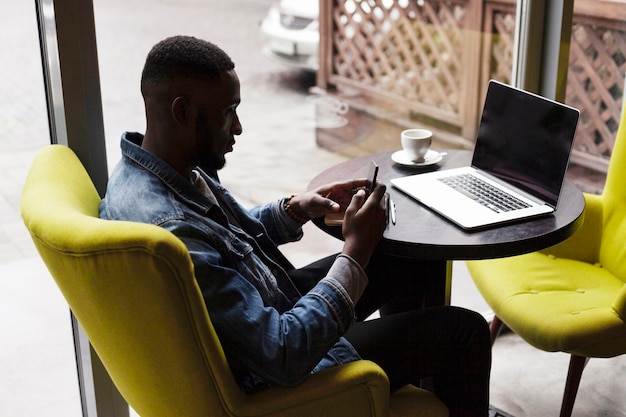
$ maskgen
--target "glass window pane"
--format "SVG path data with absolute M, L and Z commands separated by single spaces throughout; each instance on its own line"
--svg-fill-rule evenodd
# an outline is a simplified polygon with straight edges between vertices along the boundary
M 273 9 L 281 23 L 293 29 L 329 30 L 332 24 L 332 43 L 321 45 L 321 56 L 317 56 L 317 39 L 279 41 L 258 25 L 270 14 L 274 0 L 151 2 L 149 8 L 140 0 L 94 0 L 103 105 L 109 169 L 113 169 L 119 158 L 119 136 L 125 130 L 145 131 L 143 105 L 139 91 L 139 79 L 145 56 L 152 45 L 168 35 L 191 34 L 212 41 L 223 47 L 235 60 L 242 85 L 243 102 L 240 111 L 244 132 L 221 175 L 223 182 L 245 202 L 252 204 L 302 190 L 314 175 L 328 166 L 357 155 L 398 149 L 400 126 L 424 124 L 436 129 L 440 140 L 436 146 L 467 148 L 472 146 L 487 79 L 493 78 L 511 83 L 516 23 L 516 0 L 455 0 L 441 1 L 411 0 L 354 0 L 321 2 L 335 5 L 317 20 L 317 0 L 297 2 L 306 5 L 300 15 L 284 9 Z M 300 246 L 290 252 L 295 264 L 317 259 L 317 252 L 327 252 L 319 238 L 314 249 Z M 322 64 L 318 72 L 319 85 L 329 90 L 315 89 L 315 74 L 298 68 L 316 66 L 317 61 Z M 47 125 L 42 91 L 43 135 L 47 141 Z M 593 26 L 596 31 L 606 21 L 599 17 Z M 581 99 L 578 95 L 571 104 L 577 106 Z M 325 100 L 331 94 L 339 101 Z M 273 54 L 267 51 L 271 43 L 274 48 Z
M 0 5 L 0 55 L 2 59 L 0 89 L 0 208 L 0 317 L 0 332 L 2 339 L 0 346 L 0 368 L 2 372 L 0 379 L 0 414 L 15 416 L 80 416 L 81 410 L 69 310 L 64 300 L 39 257 L 21 218 L 19 210 L 21 194 L 26 174 L 36 153 L 50 141 L 35 5 L 34 1 L 2 1 Z
M 321 22 L 321 50 L 319 84 L 350 104 L 366 122 L 361 124 L 364 128 L 339 139 L 341 132 L 318 132 L 318 142 L 329 147 L 340 142 L 348 150 L 350 144 L 369 143 L 365 150 L 389 151 L 398 149 L 399 130 L 408 127 L 427 127 L 435 131 L 435 147 L 472 148 L 487 84 L 490 78 L 512 84 L 512 69 L 516 24 L 516 2 L 457 0 L 449 1 L 366 0 L 322 1 Z M 369 115 L 372 123 L 366 123 Z
M 572 158 L 574 165 L 572 169 L 581 180 L 580 185 L 590 192 L 599 192 L 602 188 L 619 122 L 623 104 L 624 88 L 624 81 L 626 74 L 626 1 L 575 1 L 567 82 L 566 103 L 575 107 L 582 111 Z

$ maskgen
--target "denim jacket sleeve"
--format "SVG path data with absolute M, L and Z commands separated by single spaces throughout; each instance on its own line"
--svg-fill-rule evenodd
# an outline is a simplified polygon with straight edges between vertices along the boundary
M 308 375 L 337 343 L 351 324 L 354 317 L 354 311 L 351 299 L 343 287 L 331 277 L 324 278 L 312 289 L 293 304 L 281 291 L 266 287 L 276 280 L 269 269 L 255 259 L 252 247 L 238 239 L 224 239 L 224 235 L 218 236 L 212 241 L 210 228 L 203 228 L 202 224 L 192 224 L 187 221 L 174 220 L 161 224 L 180 238 L 188 248 L 195 268 L 195 273 L 209 313 L 236 377 L 249 372 L 275 384 L 287 386 L 297 384 Z
M 249 212 L 251 216 L 256 218 L 264 224 L 269 236 L 277 245 L 297 241 L 301 239 L 303 235 L 302 229 L 302 225 L 294 220 L 288 215 L 283 207 L 284 199 L 283 199 L 260 206 L 253 207 Z
M 204 177 L 210 182 L 210 186 L 225 197 L 233 207 L 237 207 L 237 210 L 261 222 L 265 228 L 270 239 L 277 245 L 283 244 L 300 240 L 303 236 L 302 225 L 294 220 L 288 215 L 283 207 L 284 199 L 277 200 L 263 205 L 256 206 L 248 210 L 239 204 L 229 191 L 214 177 L 208 176 Z M 243 229 L 248 229 L 245 225 Z

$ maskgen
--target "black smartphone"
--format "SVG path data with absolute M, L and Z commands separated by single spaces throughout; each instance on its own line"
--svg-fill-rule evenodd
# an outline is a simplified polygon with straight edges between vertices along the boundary
M 365 187 L 366 197 L 370 195 L 376 185 L 377 178 L 379 166 L 372 160 L 370 164 Z M 341 211 L 336 213 L 335 212 L 326 214 L 325 217 L 325 224 L 331 226 L 335 226 L 343 224 L 343 219 L 345 212 Z
M 366 196 L 369 196 L 376 186 L 377 177 L 379 168 L 375 161 L 371 160 L 367 178 L 366 185 Z

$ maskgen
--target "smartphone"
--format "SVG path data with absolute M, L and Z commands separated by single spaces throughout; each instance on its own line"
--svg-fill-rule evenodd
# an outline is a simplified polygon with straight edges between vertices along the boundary
M 376 186 L 377 177 L 379 168 L 375 161 L 371 160 L 367 178 L 366 183 L 365 192 L 366 190 L 366 196 L 369 196 Z
M 369 169 L 366 181 L 366 185 L 365 189 L 366 193 L 366 196 L 369 196 L 375 187 L 379 168 L 377 164 L 372 160 L 370 163 Z M 343 223 L 344 211 L 336 213 L 329 213 L 325 215 L 325 224 L 329 226 L 338 226 Z

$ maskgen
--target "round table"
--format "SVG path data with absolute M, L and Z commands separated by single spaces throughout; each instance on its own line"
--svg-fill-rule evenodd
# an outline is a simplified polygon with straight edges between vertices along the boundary
M 392 153 L 384 153 L 352 159 L 329 168 L 312 179 L 308 186 L 309 190 L 330 182 L 366 177 L 370 159 L 379 165 L 378 179 L 386 185 L 391 198 L 396 206 L 396 224 L 389 223 L 377 251 L 389 256 L 389 262 L 399 266 L 397 273 L 411 273 L 412 268 L 418 268 L 423 274 L 424 264 L 429 265 L 427 272 L 434 275 L 433 279 L 439 282 L 433 295 L 435 300 L 424 304 L 448 304 L 450 299 L 451 260 L 485 259 L 511 256 L 536 251 L 553 245 L 571 236 L 582 223 L 585 204 L 582 192 L 569 181 L 565 181 L 558 207 L 553 214 L 475 231 L 466 231 L 422 205 L 390 184 L 390 179 L 416 174 L 425 170 L 444 169 L 470 165 L 472 154 L 468 151 L 447 151 L 447 153 L 439 164 L 419 169 L 394 163 L 391 158 Z M 323 219 L 315 219 L 316 226 L 341 240 L 341 227 L 325 225 Z

